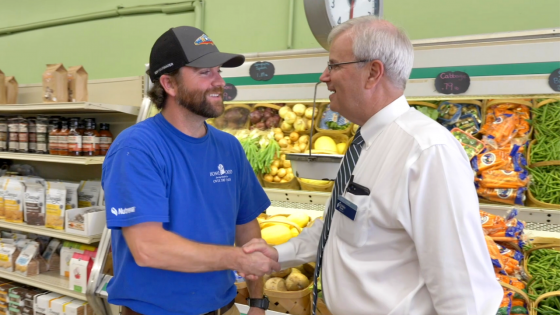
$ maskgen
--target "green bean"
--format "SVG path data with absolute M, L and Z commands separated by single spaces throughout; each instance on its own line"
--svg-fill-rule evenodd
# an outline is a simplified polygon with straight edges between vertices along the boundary
M 532 183 L 529 188 L 534 197 L 539 201 L 554 204 L 560 204 L 560 166 L 547 166 L 543 167 L 528 168 L 533 179 Z

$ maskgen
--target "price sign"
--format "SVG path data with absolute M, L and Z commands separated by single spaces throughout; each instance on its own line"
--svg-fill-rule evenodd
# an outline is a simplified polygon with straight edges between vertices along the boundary
M 435 87 L 438 92 L 444 94 L 458 94 L 465 93 L 468 89 L 470 85 L 470 78 L 468 74 L 464 72 L 458 71 L 449 71 L 447 72 L 443 72 L 438 75 L 435 80 Z
M 549 79 L 549 86 L 555 91 L 560 92 L 560 68 L 555 70 L 550 74 Z
M 231 83 L 227 83 L 224 87 L 223 96 L 223 100 L 226 101 L 231 101 L 235 99 L 237 95 L 237 91 L 236 87 L 232 84 Z
M 249 71 L 250 76 L 255 80 L 260 81 L 267 81 L 273 78 L 275 71 L 274 65 L 272 63 L 268 62 L 256 62 L 251 65 Z

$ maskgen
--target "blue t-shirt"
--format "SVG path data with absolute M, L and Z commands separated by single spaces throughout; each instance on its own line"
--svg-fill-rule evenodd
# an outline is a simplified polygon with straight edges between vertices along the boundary
M 202 273 L 185 273 L 138 266 L 135 261 L 124 239 L 121 228 L 145 222 L 162 222 L 164 228 L 192 241 L 203 243 L 233 246 L 235 238 L 235 226 L 250 222 L 270 206 L 270 202 L 258 181 L 239 142 L 232 136 L 207 125 L 208 131 L 203 138 L 195 138 L 185 135 L 170 124 L 162 115 L 158 115 L 128 128 L 119 135 L 111 147 L 103 165 L 102 183 L 105 193 L 107 213 L 107 226 L 112 229 L 112 244 L 115 275 L 107 287 L 110 303 L 129 307 L 138 312 L 149 315 L 201 314 L 223 307 L 236 297 L 235 279 L 231 270 Z

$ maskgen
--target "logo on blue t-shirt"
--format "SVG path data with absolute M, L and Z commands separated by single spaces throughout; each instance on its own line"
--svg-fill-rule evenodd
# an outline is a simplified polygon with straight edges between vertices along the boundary
M 128 214 L 130 213 L 134 213 L 135 211 L 135 207 L 123 208 L 119 208 L 117 209 L 113 207 L 111 209 L 111 214 L 112 212 L 115 216 Z
M 222 164 L 218 164 L 218 171 L 216 171 L 210 172 L 210 177 L 214 177 L 213 182 L 213 183 L 226 182 L 230 182 L 231 178 L 227 175 L 232 175 L 234 171 L 230 170 L 226 170 Z

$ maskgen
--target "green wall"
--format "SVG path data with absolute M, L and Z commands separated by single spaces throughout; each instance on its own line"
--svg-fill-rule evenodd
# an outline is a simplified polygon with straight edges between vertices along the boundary
M 9 75 L 15 75 L 20 84 L 38 83 L 47 63 L 63 63 L 67 66 L 83 64 L 90 75 L 90 79 L 112 78 L 141 75 L 148 60 L 150 49 L 156 38 L 169 28 L 180 25 L 194 25 L 194 12 L 173 14 L 154 14 L 120 17 L 54 27 L 9 35 L 0 36 L 0 70 Z M 417 39 L 522 30 L 560 27 L 560 0 L 473 0 L 467 1 L 419 0 L 385 0 L 385 18 L 404 28 L 412 39 Z M 204 29 L 222 51 L 242 53 L 272 51 L 287 49 L 289 0 L 205 0 Z M 20 0 L 16 1 L 0 0 L 0 28 L 112 9 L 118 6 L 126 7 L 161 3 L 156 0 L 41 0 Z M 303 0 L 295 0 L 293 49 L 319 48 L 308 27 L 303 6 Z

